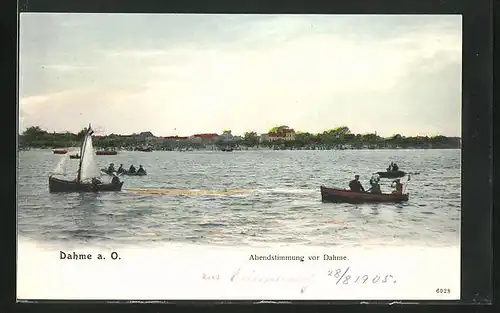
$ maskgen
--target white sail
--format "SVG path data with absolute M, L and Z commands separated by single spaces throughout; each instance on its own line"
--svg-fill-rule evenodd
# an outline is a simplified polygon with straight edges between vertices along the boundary
M 85 138 L 82 149 L 81 161 L 81 165 L 80 180 L 83 181 L 98 177 L 101 175 L 98 167 L 94 157 L 96 155 L 93 148 L 92 137 L 89 133 Z
M 61 175 L 65 175 L 67 170 L 67 160 L 69 160 L 69 156 L 70 155 L 66 154 L 62 156 L 56 167 L 52 172 L 52 174 Z

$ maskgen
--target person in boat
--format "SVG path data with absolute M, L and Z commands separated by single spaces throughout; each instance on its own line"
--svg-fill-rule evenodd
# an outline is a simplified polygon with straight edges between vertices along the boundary
M 386 168 L 387 172 L 391 172 L 393 168 L 393 162 L 391 162 L 391 163 L 387 169 Z
M 365 190 L 361 183 L 360 183 L 359 179 L 359 175 L 355 175 L 354 181 L 353 179 L 349 184 L 350 190 L 356 192 L 364 192 Z
M 381 190 L 379 183 L 380 179 L 378 176 L 373 176 L 370 180 L 370 182 L 371 188 L 367 191 L 375 194 L 380 194 L 382 193 Z
M 393 172 L 397 172 L 399 169 L 399 168 L 396 163 L 393 163 L 392 170 Z
M 108 172 L 111 173 L 115 172 L 114 163 L 111 163 L 108 168 Z
M 125 172 L 125 169 L 123 168 L 123 164 L 120 164 L 119 169 L 118 167 L 117 173 L 121 173 Z
M 95 177 L 93 178 L 92 178 L 91 182 L 92 188 L 95 188 L 96 189 L 98 185 L 102 184 L 102 180 L 101 182 L 100 179 Z
M 138 170 L 137 171 L 138 175 L 140 173 L 145 173 L 145 171 L 142 165 L 140 165 Z
M 391 187 L 395 187 L 395 190 L 391 193 L 396 194 L 402 194 L 403 192 L 403 185 L 400 180 L 401 179 L 397 179 L 392 182 Z
M 113 177 L 111 181 L 113 185 L 114 184 L 120 184 L 120 181 L 118 177 L 115 173 L 113 173 Z
M 132 165 L 131 165 L 128 171 L 130 173 L 136 173 L 136 168 Z

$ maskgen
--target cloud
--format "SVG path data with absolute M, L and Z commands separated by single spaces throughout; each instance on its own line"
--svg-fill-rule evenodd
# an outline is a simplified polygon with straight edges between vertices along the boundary
M 297 129 L 316 132 L 347 123 L 355 131 L 366 132 L 377 130 L 380 134 L 389 135 L 396 131 L 404 133 L 441 132 L 454 135 L 460 127 L 461 24 L 444 18 L 440 23 L 432 19 L 363 17 L 288 17 L 250 16 L 210 17 L 176 16 L 152 19 L 154 26 L 147 24 L 145 18 L 130 17 L 113 18 L 120 26 L 126 21 L 138 28 L 127 35 L 116 27 L 116 34 L 105 45 L 80 38 L 87 50 L 75 52 L 75 60 L 62 62 L 51 61 L 50 50 L 41 58 L 29 53 L 24 62 L 21 80 L 21 107 L 32 114 L 24 122 L 51 128 L 78 130 L 89 122 L 104 125 L 107 132 L 128 133 L 149 130 L 156 134 L 170 135 L 174 129 L 186 135 L 198 132 L 215 132 L 228 128 L 239 134 L 251 128 L 262 132 L 277 124 L 288 124 Z M 176 26 L 190 25 L 178 33 L 198 40 L 190 41 L 175 36 Z M 166 29 L 171 42 L 159 35 L 158 28 Z M 60 53 L 69 47 L 60 45 L 56 50 Z M 101 30 L 109 35 L 114 27 Z M 41 70 L 40 64 L 52 65 Z M 369 36 L 372 27 L 378 30 Z M 124 40 L 135 44 L 123 44 Z
M 61 72 L 70 71 L 77 71 L 92 70 L 96 68 L 92 66 L 83 66 L 67 64 L 54 64 L 50 65 L 43 65 L 42 68 L 46 70 L 61 71 Z
M 116 51 L 112 50 L 105 50 L 99 51 L 107 57 L 130 57 L 134 58 L 155 57 L 168 55 L 169 53 L 168 51 L 156 49 L 148 50 L 143 50 L 137 49 L 139 50 L 133 49 L 135 50 L 120 50 Z

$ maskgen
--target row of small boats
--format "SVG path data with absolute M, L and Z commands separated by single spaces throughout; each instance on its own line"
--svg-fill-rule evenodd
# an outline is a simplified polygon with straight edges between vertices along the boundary
M 147 174 L 148 173 L 144 170 L 145 171 L 137 171 L 133 172 L 125 170 L 121 171 L 116 171 L 110 170 L 106 168 L 104 168 L 100 171 L 110 176 L 115 174 L 119 176 L 121 175 L 132 176 L 146 176 Z
M 117 151 L 111 150 L 99 150 L 95 151 L 96 156 L 97 155 L 117 155 L 118 153 Z M 55 154 L 63 155 L 68 153 L 69 151 L 66 149 L 54 149 L 53 152 Z M 80 155 L 78 154 L 71 154 L 70 157 L 70 159 L 80 159 Z

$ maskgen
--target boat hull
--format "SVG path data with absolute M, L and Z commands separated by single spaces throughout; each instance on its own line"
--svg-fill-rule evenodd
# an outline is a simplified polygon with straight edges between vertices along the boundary
M 322 186 L 320 187 L 321 193 L 322 202 L 347 203 L 393 203 L 404 202 L 409 200 L 409 194 L 374 194 L 366 192 L 356 192 L 349 190 L 334 188 L 329 188 Z
M 52 153 L 57 154 L 66 154 L 67 152 L 67 150 L 57 149 L 52 151 L 54 152 Z
M 70 159 L 80 159 L 80 156 L 78 155 L 70 155 Z
M 375 173 L 378 174 L 380 178 L 398 178 L 403 177 L 407 174 L 403 171 L 398 171 L 392 172 L 386 171 L 384 172 L 383 171 Z
M 95 185 L 88 183 L 78 183 L 75 181 L 69 181 L 60 179 L 53 177 L 49 177 L 49 192 L 53 193 L 58 192 L 104 192 L 121 191 L 122 186 L 123 182 L 118 183 L 120 184 L 107 183 Z
M 118 152 L 116 151 L 96 151 L 96 155 L 117 155 Z

